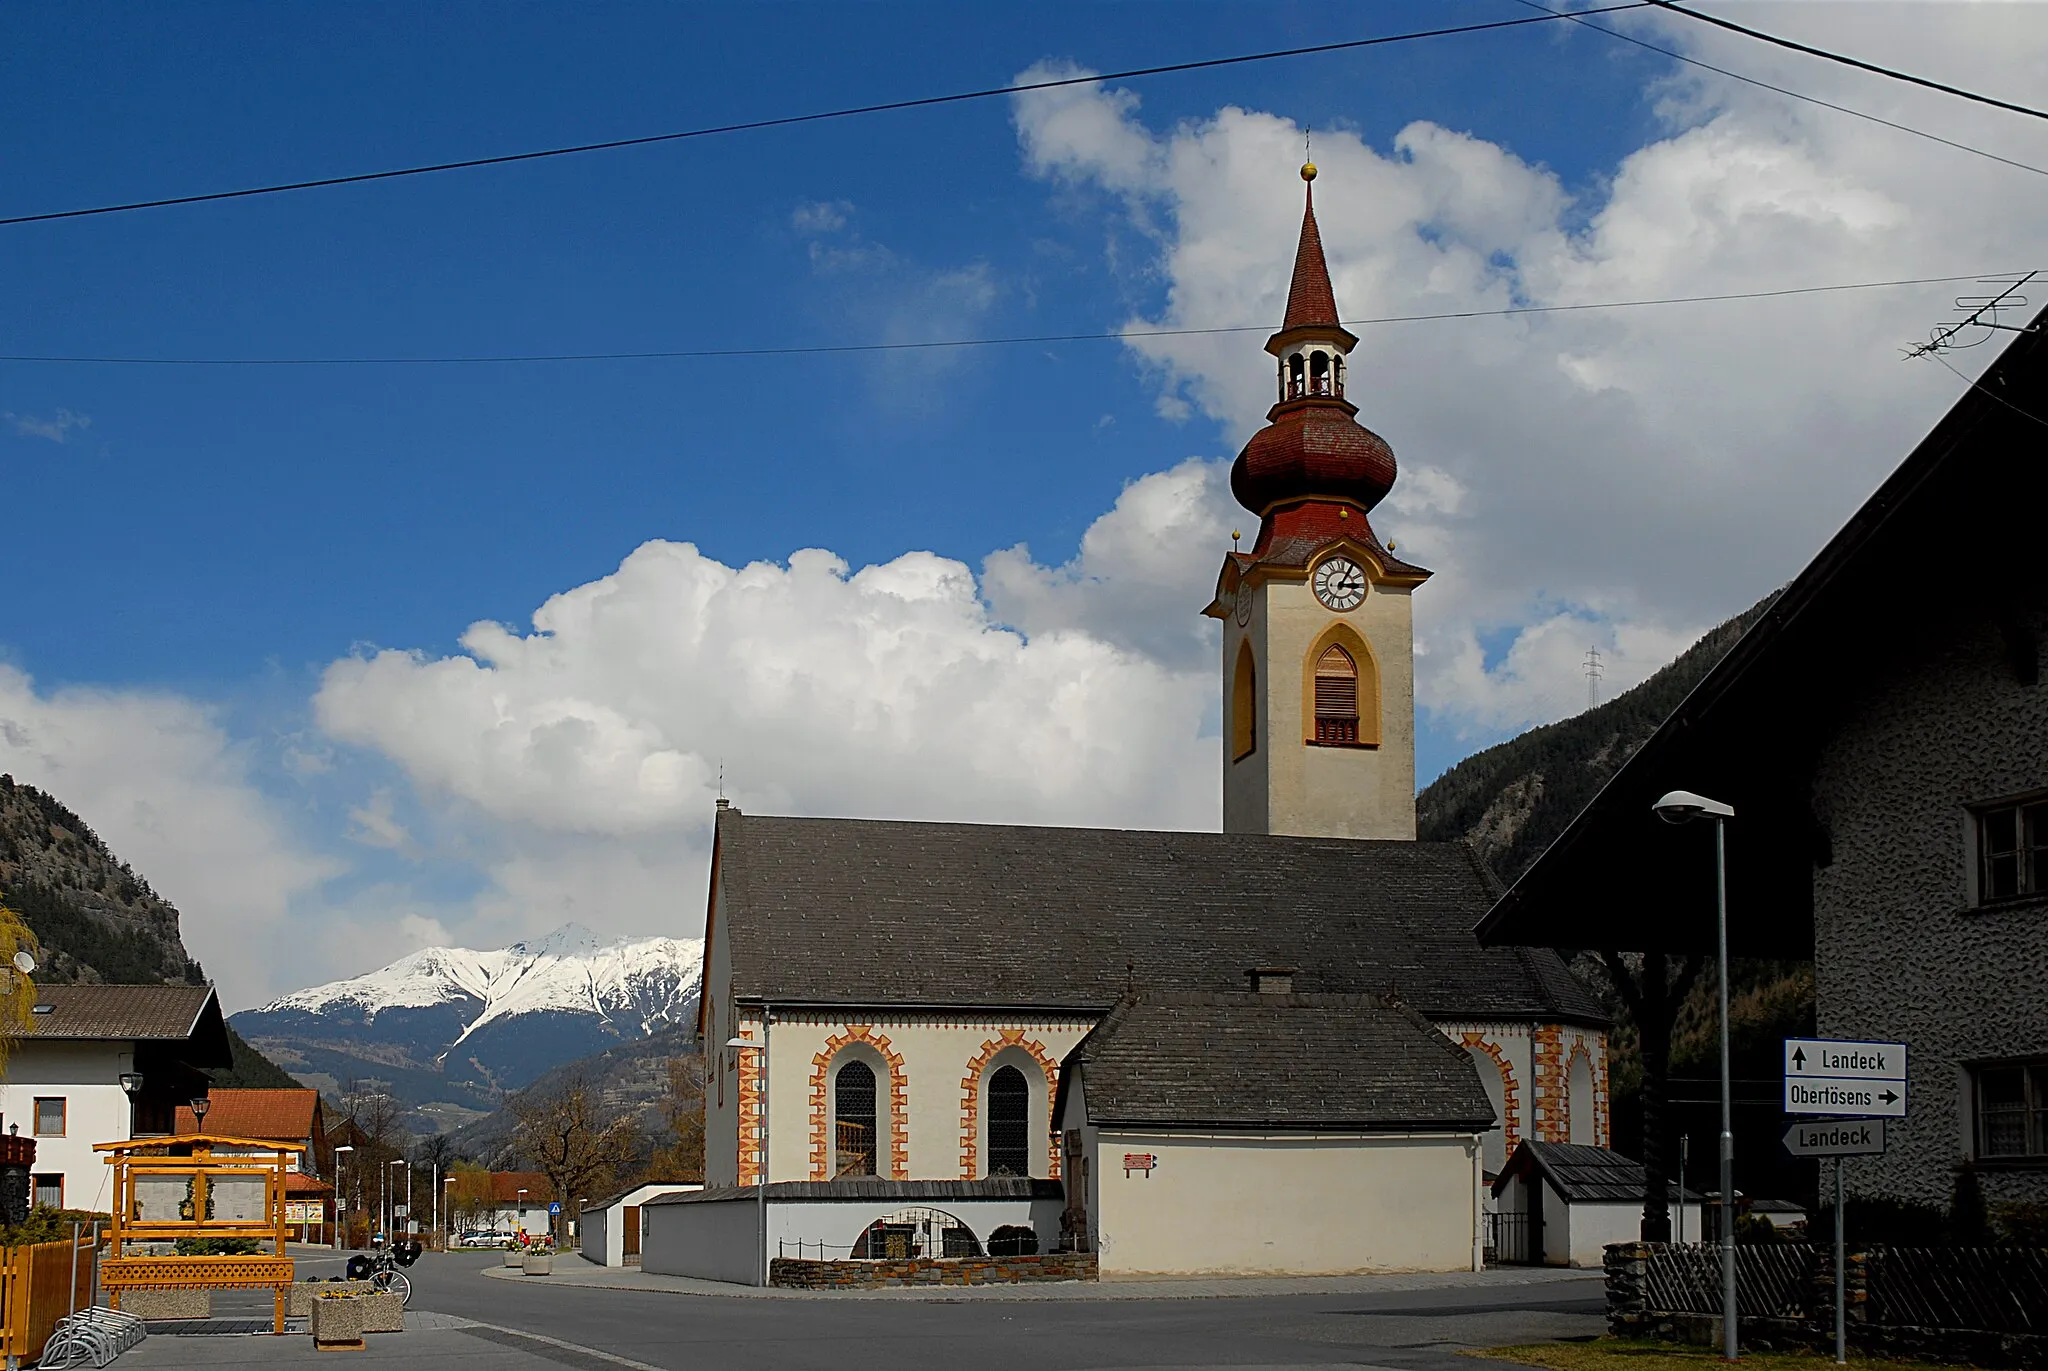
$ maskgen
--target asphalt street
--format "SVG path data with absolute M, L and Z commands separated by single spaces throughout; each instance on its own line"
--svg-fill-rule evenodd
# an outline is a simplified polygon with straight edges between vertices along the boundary
M 1377 1366 L 1417 1371 L 1476 1371 L 1459 1348 L 1597 1335 L 1602 1329 L 1602 1293 L 1598 1273 L 1572 1279 L 1362 1294 L 1020 1301 L 993 1299 L 732 1298 L 607 1290 L 485 1278 L 496 1254 L 428 1254 L 413 1268 L 415 1324 L 441 1326 L 373 1342 L 365 1361 L 615 1371 L 622 1365 L 671 1371 L 732 1368 L 748 1371 L 900 1371 L 968 1367 L 981 1371 L 1087 1371 L 1091 1368 L 1311 1368 Z M 157 1337 L 122 1361 L 131 1367 L 276 1364 L 310 1358 L 309 1340 L 294 1336 L 290 1352 L 262 1338 Z M 301 1274 L 338 1272 L 339 1261 L 300 1256 Z

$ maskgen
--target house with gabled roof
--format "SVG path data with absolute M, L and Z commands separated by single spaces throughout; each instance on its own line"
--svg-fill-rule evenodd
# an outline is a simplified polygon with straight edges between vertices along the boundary
M 39 986 L 29 1021 L 14 1045 L 0 1093 L 0 1125 L 35 1141 L 31 1202 L 40 1206 L 104 1210 L 109 1200 L 109 1169 L 94 1144 L 173 1133 L 177 1106 L 209 1091 L 207 1071 L 232 1065 L 231 1047 L 217 997 L 210 986 L 134 985 Z

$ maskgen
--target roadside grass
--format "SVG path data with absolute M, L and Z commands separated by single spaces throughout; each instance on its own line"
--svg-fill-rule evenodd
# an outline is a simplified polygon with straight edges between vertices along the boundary
M 1714 1364 L 1725 1365 L 1718 1350 L 1653 1341 L 1602 1337 L 1584 1342 L 1551 1342 L 1462 1351 L 1465 1356 L 1510 1362 L 1551 1371 L 1654 1371 L 1658 1368 L 1703 1368 Z M 1739 1365 L 1761 1371 L 1823 1371 L 1836 1365 L 1831 1357 L 1809 1352 L 1744 1352 Z M 1884 1360 L 1852 1355 L 1846 1365 L 1854 1371 L 1955 1371 L 1954 1367 L 1915 1361 Z

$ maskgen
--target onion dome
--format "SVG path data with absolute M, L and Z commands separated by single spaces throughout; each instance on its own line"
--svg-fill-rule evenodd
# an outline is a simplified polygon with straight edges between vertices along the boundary
M 1396 477 L 1395 457 L 1388 443 L 1355 421 L 1357 407 L 1344 398 L 1346 359 L 1357 341 L 1340 323 L 1313 205 L 1310 187 L 1282 327 L 1266 344 L 1278 361 L 1278 401 L 1268 413 L 1268 426 L 1252 436 L 1234 463 L 1231 479 L 1233 495 L 1248 509 L 1263 516 L 1279 505 L 1310 499 L 1340 500 L 1369 511 L 1388 493 Z M 1312 182 L 1317 171 L 1311 163 L 1301 168 L 1304 182 Z

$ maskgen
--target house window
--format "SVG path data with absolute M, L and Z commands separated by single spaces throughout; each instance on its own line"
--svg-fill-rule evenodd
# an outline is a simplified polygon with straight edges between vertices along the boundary
M 992 1176 L 1026 1176 L 1030 1175 L 1029 1138 L 1030 1091 L 1023 1073 L 1014 1066 L 1003 1066 L 990 1076 L 986 1097 L 988 1116 L 988 1174 Z
M 2048 890 L 2048 798 L 1985 809 L 1978 811 L 1980 900 L 1991 901 Z
M 1233 761 L 1249 755 L 1256 750 L 1256 719 L 1257 711 L 1255 666 L 1250 646 L 1241 645 L 1233 682 L 1231 709 Z
M 875 1175 L 876 1105 L 876 1080 L 874 1072 L 864 1061 L 850 1060 L 841 1066 L 835 1076 L 834 1093 L 835 1176 L 858 1175 Z
M 2048 1158 L 2048 1060 L 2024 1063 L 1987 1065 L 1974 1068 L 1977 1126 L 1977 1154 L 1981 1159 Z
M 1325 744 L 1354 744 L 1359 741 L 1358 672 L 1355 661 L 1342 647 L 1332 645 L 1317 660 L 1314 675 L 1315 742 Z
M 32 1177 L 34 1206 L 39 1208 L 62 1209 L 63 1205 L 64 1176 L 60 1173 L 37 1174 Z
M 66 1133 L 66 1100 L 62 1097 L 36 1097 L 33 1102 L 34 1134 L 39 1137 L 63 1137 Z

